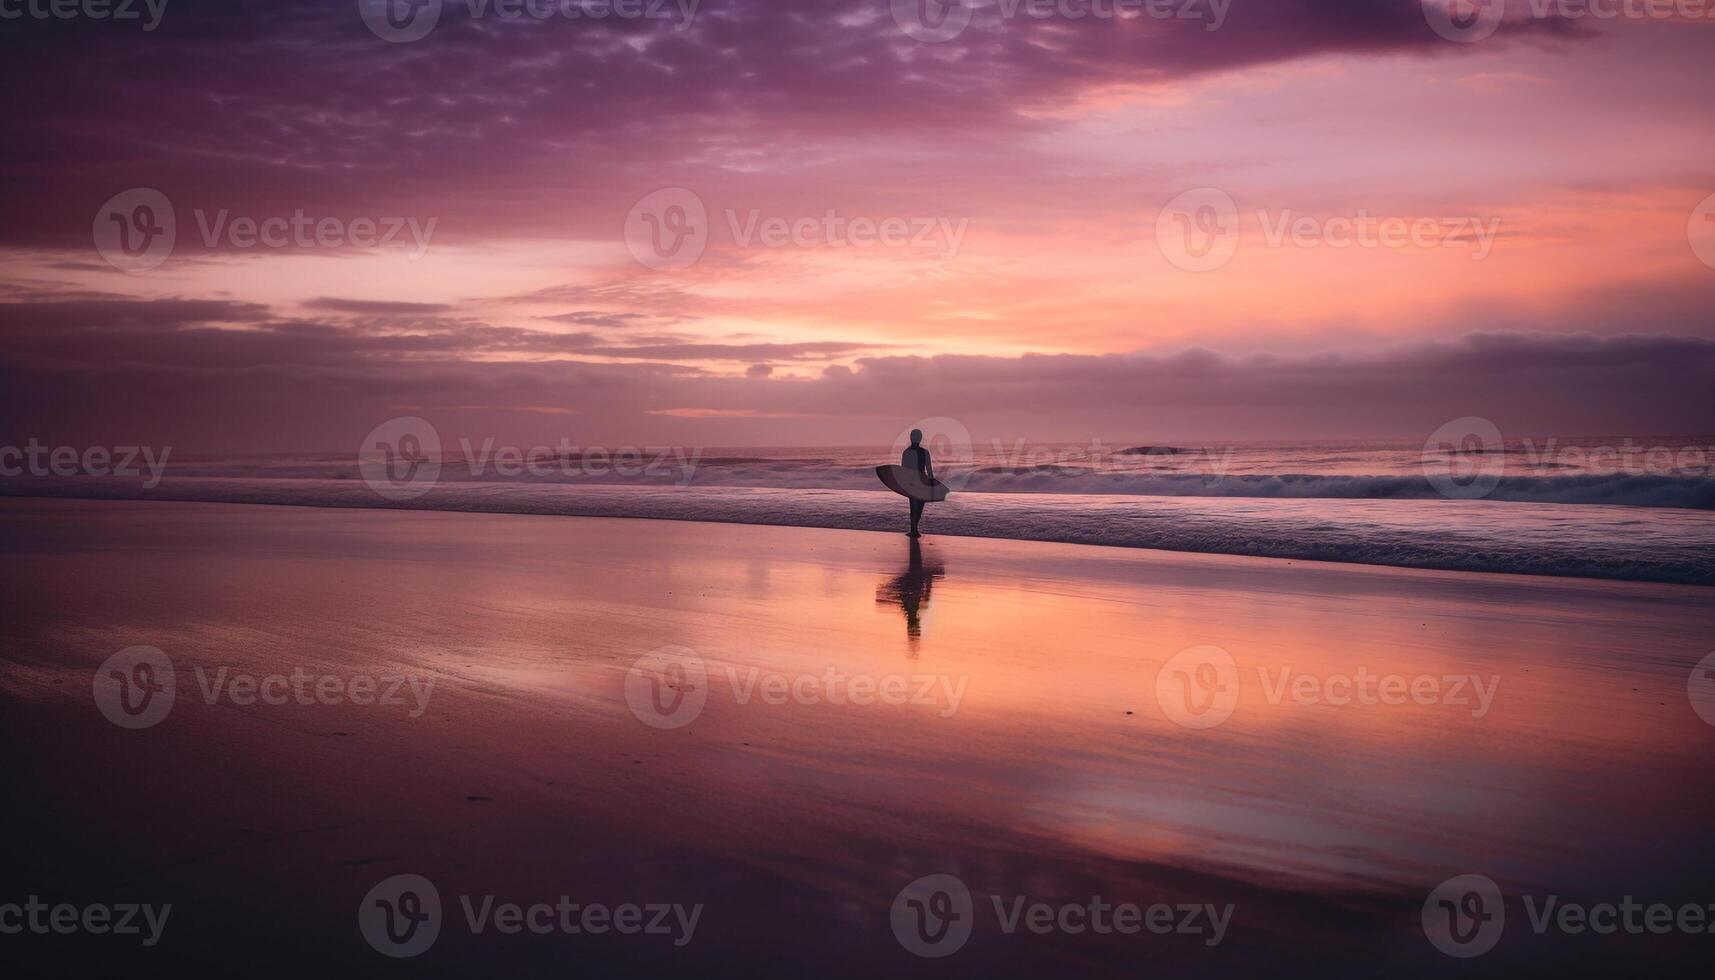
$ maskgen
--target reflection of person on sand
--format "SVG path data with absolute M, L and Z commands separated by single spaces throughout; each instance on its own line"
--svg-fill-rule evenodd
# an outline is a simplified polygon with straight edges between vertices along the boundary
M 905 612 L 908 636 L 914 641 L 921 636 L 920 610 L 929 603 L 934 581 L 944 576 L 945 570 L 941 563 L 924 564 L 920 542 L 914 539 L 910 542 L 909 563 L 906 571 L 880 584 L 876 592 L 877 605 L 890 605 L 902 608 Z
M 932 483 L 934 479 L 931 457 L 927 449 L 921 446 L 923 432 L 919 429 L 913 429 L 910 434 L 910 445 L 902 452 L 901 465 L 920 474 L 926 482 Z M 918 527 L 925 504 L 923 500 L 913 497 L 910 501 L 910 524 L 909 537 L 916 538 L 920 536 Z

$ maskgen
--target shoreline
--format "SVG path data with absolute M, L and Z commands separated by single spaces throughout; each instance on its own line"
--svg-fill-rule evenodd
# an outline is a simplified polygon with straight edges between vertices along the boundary
M 1268 498 L 1084 497 L 1073 495 L 964 493 L 930 507 L 924 519 L 927 534 L 972 539 L 1022 541 L 1377 567 L 1715 587 L 1715 520 L 1701 512 L 1611 505 L 1546 505 L 1505 502 L 1298 500 Z M 284 506 L 362 510 L 616 518 L 717 524 L 904 532 L 903 501 L 886 492 L 744 488 L 651 488 L 508 484 L 446 483 L 417 498 L 385 499 L 358 481 L 180 478 L 148 491 L 119 481 L 66 480 L 49 483 L 0 481 L 0 499 L 122 500 Z M 1503 521 L 1511 540 L 1485 521 Z

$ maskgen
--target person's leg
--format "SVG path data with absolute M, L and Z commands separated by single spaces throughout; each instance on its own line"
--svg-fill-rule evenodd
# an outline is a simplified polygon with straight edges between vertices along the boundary
M 909 533 L 913 536 L 919 535 L 918 526 L 924 507 L 924 502 L 913 498 L 910 502 L 910 513 L 911 521 Z

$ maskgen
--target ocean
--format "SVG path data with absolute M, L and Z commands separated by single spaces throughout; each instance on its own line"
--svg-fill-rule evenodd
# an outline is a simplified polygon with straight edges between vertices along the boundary
M 929 533 L 1441 569 L 1715 584 L 1715 438 L 1541 438 L 1433 450 L 1407 442 L 1173 444 L 931 443 L 937 475 L 957 491 L 947 502 L 930 506 L 923 527 Z M 0 480 L 3 494 L 655 518 L 874 530 L 904 530 L 906 504 L 880 487 L 872 467 L 899 459 L 893 447 L 505 446 L 494 441 L 459 439 L 436 449 L 339 453 L 170 456 L 158 478 L 11 469 Z

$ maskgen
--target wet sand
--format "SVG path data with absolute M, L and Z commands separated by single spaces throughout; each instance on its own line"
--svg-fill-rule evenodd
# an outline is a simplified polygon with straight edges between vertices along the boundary
M 1527 964 L 1565 974 L 1704 970 L 1715 935 L 1535 934 L 1519 897 L 1705 905 L 1715 901 L 1707 819 L 1715 809 L 1715 729 L 1692 711 L 1686 680 L 1715 642 L 1715 607 L 1708 588 L 1410 570 L 963 538 L 928 539 L 914 559 L 903 536 L 851 531 L 532 516 L 23 499 L 0 501 L 0 724 L 12 762 L 4 901 L 173 903 L 156 947 L 114 936 L 0 935 L 0 964 L 65 974 L 114 967 L 138 976 L 196 973 L 581 976 L 685 969 L 703 975 L 1234 975 L 1505 975 Z M 457 897 L 528 903 L 703 904 L 690 941 L 659 935 L 473 934 Z M 992 900 L 1231 907 L 1223 933 L 1004 932 Z M 1493 952 L 1459 963 L 1427 941 L 1420 910 L 1437 884 L 1468 872 L 1490 876 L 1508 897 L 1506 931 Z M 427 953 L 398 961 L 377 953 L 358 929 L 358 909 L 374 886 L 395 874 L 421 874 L 438 888 L 447 920 Z M 913 956 L 889 920 L 904 887 L 930 874 L 955 875 L 973 894 L 973 934 L 945 959 Z M 130 731 L 104 719 L 91 692 L 98 665 L 138 644 L 169 656 L 176 695 L 158 724 Z M 360 693 L 352 678 L 403 679 L 396 704 L 252 703 L 209 680 L 299 672 Z M 1385 704 L 1380 677 L 1416 692 Z

